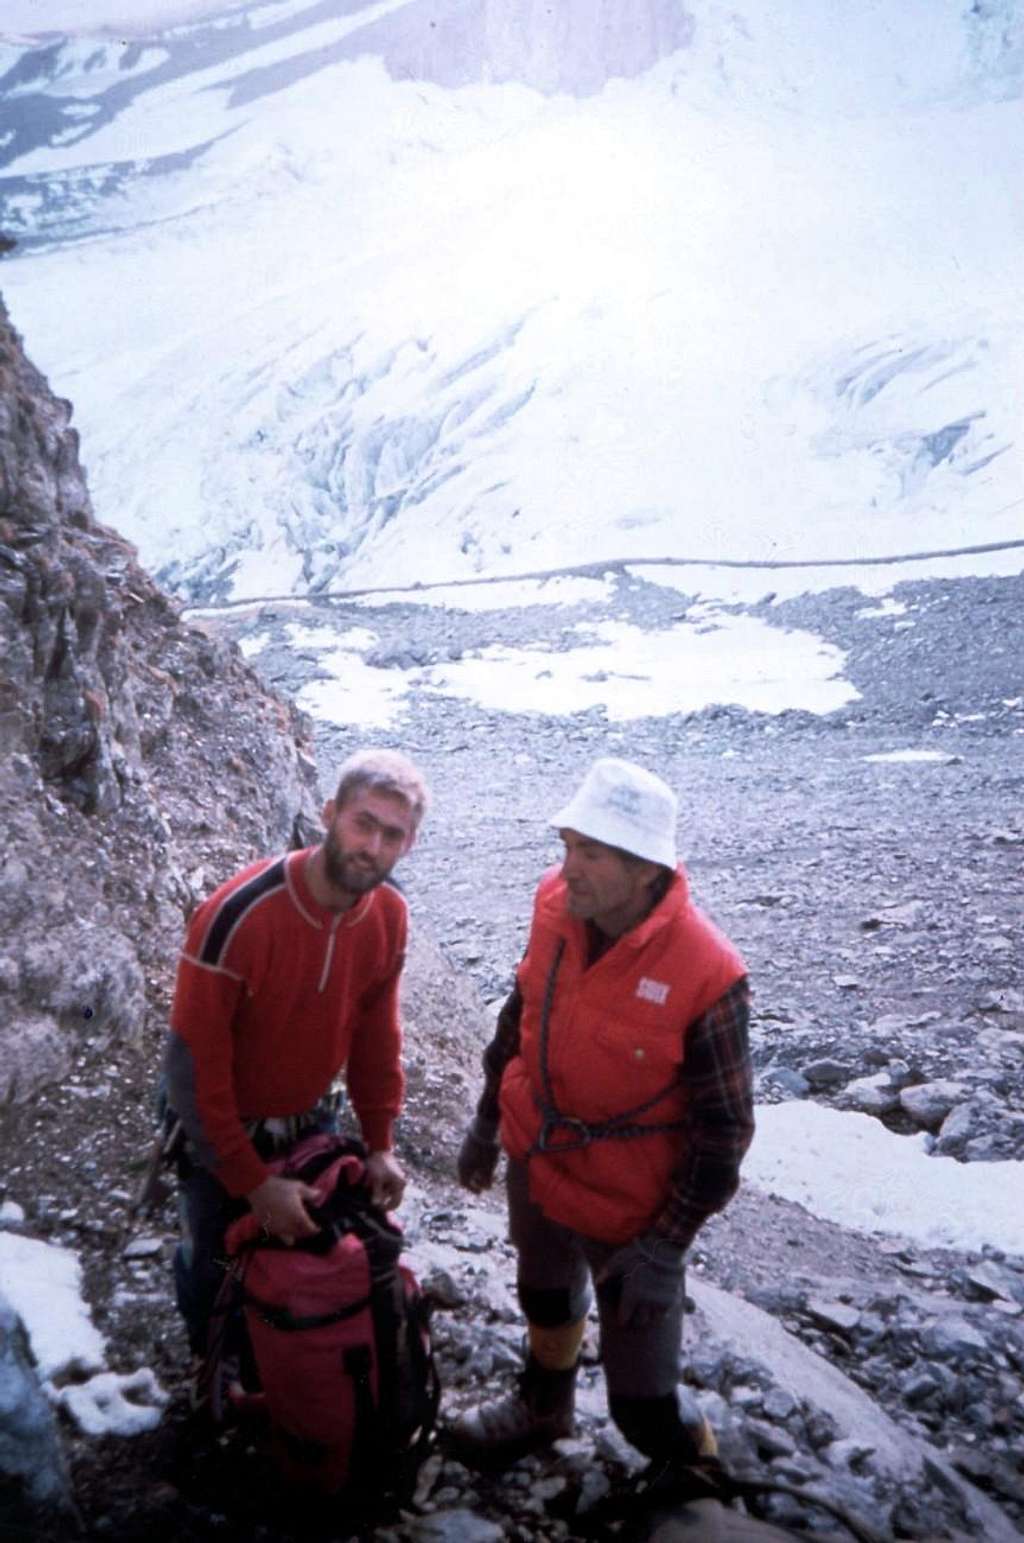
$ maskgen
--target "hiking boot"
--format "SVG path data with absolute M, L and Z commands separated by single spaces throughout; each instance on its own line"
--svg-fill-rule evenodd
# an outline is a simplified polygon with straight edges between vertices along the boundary
M 668 1504 L 705 1498 L 729 1503 L 728 1476 L 715 1450 L 698 1453 L 686 1446 L 681 1446 L 671 1453 L 651 1460 L 638 1477 L 638 1488 L 646 1504 Z
M 548 1370 L 530 1357 L 514 1392 L 466 1411 L 453 1423 L 452 1432 L 462 1457 L 482 1464 L 507 1465 L 531 1451 L 574 1433 L 574 1391 L 577 1367 L 561 1370 Z

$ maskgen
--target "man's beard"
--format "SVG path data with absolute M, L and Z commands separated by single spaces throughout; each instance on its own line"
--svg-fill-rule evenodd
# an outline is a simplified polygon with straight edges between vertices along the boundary
M 370 858 L 358 857 L 345 851 L 332 829 L 326 835 L 322 845 L 324 873 L 329 883 L 334 887 L 354 895 L 366 893 L 381 883 L 388 875 L 390 868 L 378 866 Z

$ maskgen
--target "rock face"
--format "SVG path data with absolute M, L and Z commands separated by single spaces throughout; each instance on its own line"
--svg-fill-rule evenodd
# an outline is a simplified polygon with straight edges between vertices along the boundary
M 304 722 L 260 687 L 235 649 L 182 622 L 177 610 L 138 567 L 132 547 L 94 520 L 68 404 L 56 398 L 29 362 L 0 302 L 0 810 L 6 840 L 0 864 L 0 1096 L 20 1096 L 62 1072 L 77 1041 L 85 1037 L 98 1045 L 139 1035 L 154 988 L 153 960 L 173 957 L 184 913 L 198 893 L 212 885 L 242 856 L 279 847 L 312 832 L 316 798 L 315 768 Z

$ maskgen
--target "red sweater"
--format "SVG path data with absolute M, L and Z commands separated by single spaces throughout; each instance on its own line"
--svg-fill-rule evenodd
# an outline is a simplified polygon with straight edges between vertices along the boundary
M 178 969 L 167 1066 L 169 1098 L 202 1160 L 232 1195 L 246 1195 L 269 1175 L 245 1133 L 244 1123 L 263 1117 L 292 1115 L 312 1109 L 344 1067 L 349 1094 L 370 1150 L 389 1148 L 403 1090 L 397 987 L 406 945 L 407 909 L 402 895 L 388 884 L 373 890 L 341 914 L 317 905 L 304 879 L 310 849 L 255 863 L 219 887 L 192 915 Z

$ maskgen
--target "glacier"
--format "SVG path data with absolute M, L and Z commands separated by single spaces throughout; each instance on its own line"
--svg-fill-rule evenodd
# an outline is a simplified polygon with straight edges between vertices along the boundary
M 805 585 L 840 583 L 834 563 L 932 553 L 928 572 L 1021 572 L 1024 508 L 1021 441 L 1024 19 L 1011 0 L 794 0 L 783 15 L 765 0 L 496 5 L 492 0 L 282 0 L 234 5 L 8 0 L 0 30 L 0 231 L 17 242 L 0 267 L 0 288 L 36 360 L 77 409 L 96 508 L 138 545 L 143 562 L 191 603 L 491 578 L 623 562 L 701 563 L 701 592 L 736 584 L 736 565 L 821 564 L 799 571 Z

